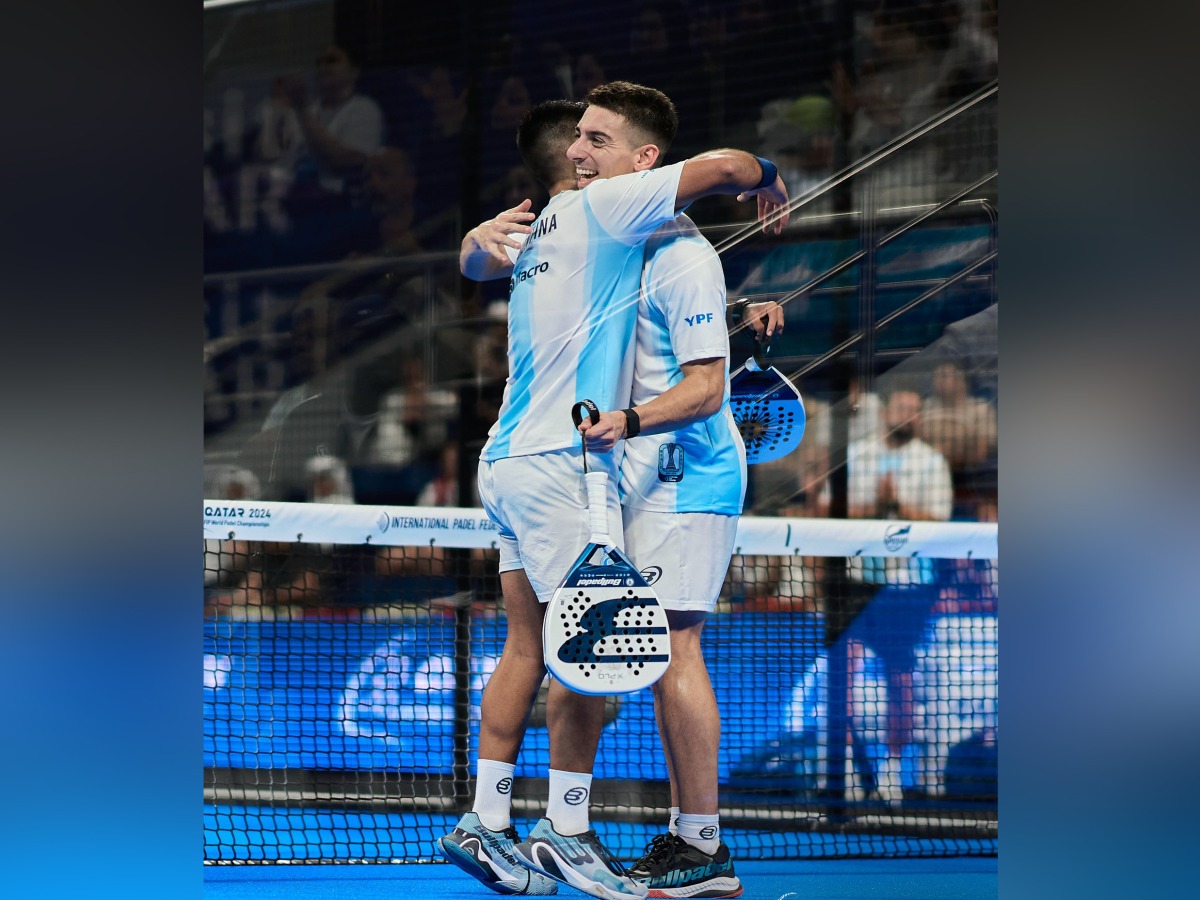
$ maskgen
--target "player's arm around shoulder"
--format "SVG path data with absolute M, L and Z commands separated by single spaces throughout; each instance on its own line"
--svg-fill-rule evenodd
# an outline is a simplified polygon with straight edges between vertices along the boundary
M 705 152 L 685 161 L 677 192 L 676 209 L 681 210 L 702 197 L 717 194 L 736 194 L 739 201 L 746 201 L 755 196 L 758 202 L 758 220 L 763 223 L 764 231 L 771 227 L 775 234 L 781 233 L 789 218 L 787 189 L 775 165 L 769 161 L 740 150 L 720 149 Z
M 527 223 L 536 218 L 530 210 L 531 201 L 527 199 L 520 204 L 473 228 L 464 236 L 460 250 L 460 270 L 464 276 L 476 281 L 492 280 L 510 276 L 513 270 L 515 259 L 521 248 L 525 237 L 532 230 Z

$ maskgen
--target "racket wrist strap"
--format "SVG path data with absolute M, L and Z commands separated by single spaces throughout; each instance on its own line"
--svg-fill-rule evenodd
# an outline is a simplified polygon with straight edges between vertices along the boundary
M 633 408 L 628 408 L 622 411 L 626 418 L 626 430 L 625 439 L 629 439 L 638 436 L 641 430 L 640 418 Z

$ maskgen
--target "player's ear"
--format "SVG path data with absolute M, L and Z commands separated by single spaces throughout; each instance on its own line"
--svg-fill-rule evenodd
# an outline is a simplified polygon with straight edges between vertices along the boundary
M 660 156 L 660 150 L 655 144 L 647 144 L 638 148 L 635 155 L 635 171 L 640 171 L 653 168 L 657 162 Z

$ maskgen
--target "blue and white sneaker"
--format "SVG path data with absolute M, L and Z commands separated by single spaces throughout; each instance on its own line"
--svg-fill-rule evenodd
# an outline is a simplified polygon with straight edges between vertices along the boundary
M 643 900 L 647 895 L 647 889 L 629 876 L 625 868 L 601 844 L 594 829 L 579 835 L 565 836 L 556 832 L 548 818 L 542 818 L 534 827 L 526 840 L 519 843 L 513 848 L 517 857 L 535 871 L 604 900 Z
M 444 858 L 498 893 L 540 895 L 557 893 L 557 884 L 551 879 L 529 869 L 514 855 L 513 850 L 518 837 L 515 827 L 510 826 L 502 831 L 493 831 L 483 826 L 475 812 L 467 812 L 452 832 L 435 840 L 435 846 Z

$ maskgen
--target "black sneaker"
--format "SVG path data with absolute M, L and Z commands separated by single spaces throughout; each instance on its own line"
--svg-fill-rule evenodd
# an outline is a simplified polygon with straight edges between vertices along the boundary
M 649 898 L 735 898 L 743 894 L 743 886 L 735 874 L 728 847 L 722 842 L 712 857 L 674 834 L 664 834 L 657 837 L 648 845 L 646 854 L 629 869 L 630 876 L 647 887 Z

